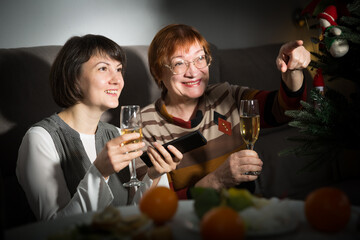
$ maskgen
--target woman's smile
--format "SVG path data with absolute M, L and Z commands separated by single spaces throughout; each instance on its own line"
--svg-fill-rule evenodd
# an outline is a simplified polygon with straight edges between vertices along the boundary
M 118 95 L 118 89 L 107 89 L 109 90 L 105 90 L 105 93 L 109 95 L 117 97 Z
M 199 80 L 190 81 L 182 82 L 183 85 L 187 87 L 196 87 L 200 85 L 201 83 L 201 79 L 197 79 Z

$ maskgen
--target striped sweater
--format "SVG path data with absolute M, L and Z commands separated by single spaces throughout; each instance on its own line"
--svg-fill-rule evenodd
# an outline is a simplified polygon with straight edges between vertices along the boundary
M 213 171 L 226 160 L 231 153 L 244 149 L 246 145 L 241 138 L 239 125 L 240 119 L 239 113 L 240 99 L 258 99 L 259 103 L 262 128 L 279 125 L 289 120 L 284 114 L 284 110 L 299 108 L 300 106 L 299 101 L 306 98 L 305 86 L 295 93 L 290 92 L 282 82 L 280 90 L 271 92 L 267 91 L 260 91 L 226 83 L 221 83 L 208 86 L 204 94 L 199 100 L 198 111 L 195 118 L 188 122 L 176 118 L 167 113 L 162 98 L 142 109 L 143 130 L 144 140 L 148 145 L 156 141 L 161 144 L 163 144 L 198 129 L 208 141 L 206 145 L 185 154 L 177 169 L 168 174 L 169 184 L 177 193 L 180 199 L 187 199 L 187 188 L 191 187 L 198 181 L 209 173 Z M 144 165 L 138 162 L 138 171 L 140 176 Z

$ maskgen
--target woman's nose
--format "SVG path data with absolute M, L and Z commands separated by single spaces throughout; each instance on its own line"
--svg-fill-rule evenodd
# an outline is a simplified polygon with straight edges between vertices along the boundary
M 185 73 L 186 76 L 196 76 L 199 70 L 195 65 L 193 62 L 190 62 L 187 69 Z
M 119 84 L 123 81 L 123 77 L 121 72 L 116 71 L 115 70 L 112 74 L 111 78 L 110 83 L 115 84 Z

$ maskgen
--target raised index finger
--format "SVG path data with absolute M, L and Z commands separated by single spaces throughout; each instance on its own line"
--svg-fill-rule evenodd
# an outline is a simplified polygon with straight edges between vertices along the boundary
M 292 51 L 298 47 L 303 45 L 303 41 L 301 40 L 295 40 L 297 41 L 292 41 L 287 43 L 283 46 L 282 53 L 286 54 L 290 54 Z

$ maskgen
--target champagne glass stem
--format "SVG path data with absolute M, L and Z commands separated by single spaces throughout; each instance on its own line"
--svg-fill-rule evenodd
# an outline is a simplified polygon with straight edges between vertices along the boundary
M 260 175 L 261 172 L 257 171 L 248 171 L 250 172 L 245 172 L 244 175 L 256 175 L 256 176 Z M 247 149 L 252 150 L 254 149 L 254 145 L 253 143 L 249 143 L 248 145 L 247 143 Z
M 135 159 L 132 159 L 130 164 L 130 168 L 131 180 L 137 180 L 136 168 L 135 163 Z
M 135 162 L 135 159 L 132 159 L 129 165 L 130 174 L 130 178 L 129 182 L 124 183 L 123 185 L 126 187 L 138 187 L 142 185 L 143 183 L 139 180 L 137 178 Z
M 248 144 L 247 145 L 247 149 L 253 150 L 254 148 L 254 144 L 250 143 Z

